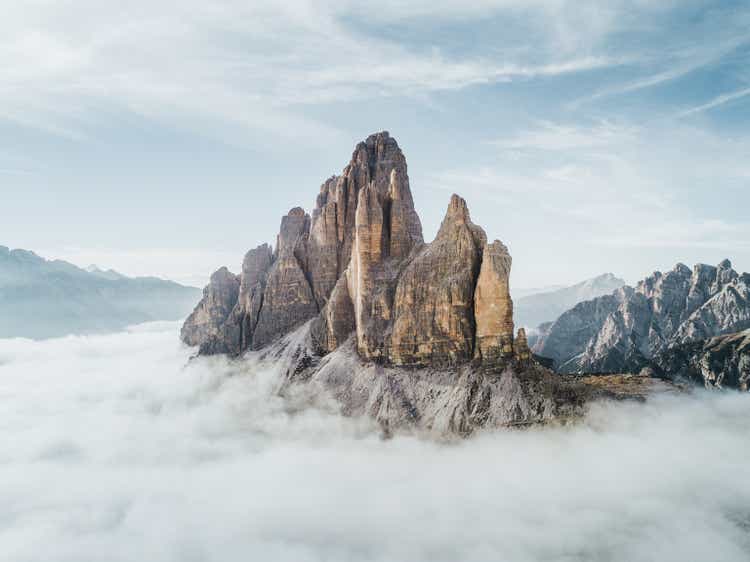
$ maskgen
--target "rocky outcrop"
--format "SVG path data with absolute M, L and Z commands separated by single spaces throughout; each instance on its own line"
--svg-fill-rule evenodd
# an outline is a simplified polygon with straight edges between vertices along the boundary
M 270 343 L 318 314 L 318 308 L 313 292 L 312 284 L 307 272 L 308 257 L 306 244 L 309 236 L 310 218 L 301 208 L 294 208 L 282 220 L 274 261 L 268 273 L 257 325 L 253 331 L 252 342 L 253 348 L 260 348 Z
M 230 309 L 203 319 L 206 328 L 199 331 L 197 311 L 187 322 L 184 331 L 188 343 L 201 345 L 201 353 L 224 352 L 237 355 L 248 349 L 261 349 L 310 320 L 311 344 L 319 355 L 333 352 L 351 337 L 361 359 L 396 366 L 460 365 L 475 361 L 508 364 L 514 360 L 513 308 L 508 285 L 511 261 L 508 250 L 499 240 L 488 245 L 484 231 L 471 221 L 466 201 L 456 195 L 451 198 L 445 218 L 433 243 L 424 244 L 421 223 L 415 211 L 404 156 L 395 140 L 386 131 L 371 136 L 355 148 L 352 158 L 340 176 L 333 176 L 322 184 L 312 216 L 295 207 L 283 218 L 274 254 L 264 245 L 246 255 L 236 301 Z M 520 348 L 526 360 L 530 359 L 525 343 Z M 196 311 L 204 310 L 210 303 L 202 301 Z
M 513 306 L 509 289 L 509 278 L 512 260 L 506 247 L 499 240 L 485 246 L 483 252 L 483 259 L 477 284 L 474 302 L 476 322 L 476 357 L 493 360 L 510 357 L 513 353 Z M 525 343 L 525 330 L 523 335 Z
M 392 328 L 387 349 L 388 362 L 398 365 L 424 365 L 467 361 L 472 359 L 476 327 L 474 317 L 474 293 L 486 238 L 484 231 L 471 222 L 466 202 L 454 194 L 436 238 L 431 244 L 423 247 L 404 269 L 396 288 Z
M 222 267 L 211 275 L 210 282 L 203 292 L 203 298 L 195 309 L 186 320 L 181 330 L 181 339 L 189 345 L 199 346 L 201 354 L 228 353 L 232 354 L 238 352 L 235 344 L 239 339 L 239 325 L 228 321 L 238 301 L 240 285 L 240 277 L 228 271 L 227 267 Z
M 309 241 L 310 274 L 317 303 L 322 308 L 327 301 L 337 283 L 350 263 L 357 230 L 357 214 L 362 190 L 369 189 L 365 198 L 371 205 L 368 211 L 373 216 L 360 216 L 360 225 L 366 228 L 378 229 L 378 243 L 382 248 L 381 256 L 405 258 L 414 246 L 423 242 L 421 223 L 415 209 L 410 189 L 405 158 L 396 141 L 386 131 L 372 135 L 357 145 L 348 164 L 340 176 L 331 176 L 321 187 L 312 216 L 312 222 Z
M 582 303 L 560 316 L 539 339 L 533 350 L 540 355 L 553 359 L 560 372 L 610 372 L 637 371 L 662 352 L 671 347 L 723 334 L 735 332 L 750 327 L 750 274 L 739 275 L 732 269 L 730 261 L 726 260 L 715 267 L 698 264 L 692 270 L 681 264 L 666 273 L 657 272 L 640 282 L 635 288 L 623 287 L 612 294 Z
M 525 330 L 524 328 L 519 328 L 513 347 L 514 352 L 517 359 L 522 362 L 531 360 L 532 356 Z
M 237 347 L 232 348 L 237 353 L 252 346 L 253 337 L 258 321 L 263 302 L 268 272 L 273 262 L 273 254 L 269 245 L 265 244 L 247 252 L 243 262 L 238 301 L 233 312 L 231 320 L 240 326 L 239 339 L 236 343 Z
M 646 367 L 658 376 L 674 380 L 686 379 L 703 385 L 707 388 L 721 388 L 736 389 L 746 392 L 750 389 L 750 330 L 674 346 L 656 356 Z

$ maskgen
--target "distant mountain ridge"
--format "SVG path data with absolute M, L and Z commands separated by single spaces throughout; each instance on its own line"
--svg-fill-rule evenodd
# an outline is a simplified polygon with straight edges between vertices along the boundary
M 625 281 L 609 272 L 570 286 L 541 291 L 533 294 L 527 294 L 515 299 L 516 322 L 520 326 L 533 329 L 544 323 L 554 321 L 563 313 L 577 304 L 603 295 L 610 294 L 617 289 L 626 285 Z
M 750 328 L 750 273 L 738 274 L 728 259 L 715 266 L 697 264 L 691 269 L 681 263 L 666 273 L 656 272 L 633 287 L 626 286 L 609 295 L 580 303 L 559 317 L 540 337 L 534 347 L 535 352 L 554 360 L 557 369 L 562 372 L 612 372 L 637 371 L 669 348 L 741 331 Z
M 651 362 L 648 368 L 657 376 L 673 379 L 685 379 L 702 384 L 708 388 L 733 388 L 746 392 L 750 389 L 750 329 L 740 332 L 674 346 L 657 355 Z
M 200 296 L 200 289 L 153 277 L 130 278 L 113 270 L 103 270 L 93 266 L 85 270 L 63 260 L 47 260 L 31 251 L 0 246 L 0 338 L 25 337 L 38 339 L 73 334 L 99 333 L 121 329 L 130 324 L 154 320 L 176 320 L 184 317 L 190 312 L 195 299 Z

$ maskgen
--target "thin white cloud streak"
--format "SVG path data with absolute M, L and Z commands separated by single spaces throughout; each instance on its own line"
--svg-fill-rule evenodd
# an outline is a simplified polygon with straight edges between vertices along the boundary
M 183 127 L 229 129 L 229 137 L 258 136 L 329 138 L 339 133 L 296 110 L 293 106 L 397 95 L 418 96 L 432 91 L 463 88 L 474 85 L 587 71 L 624 63 L 628 57 L 602 55 L 591 49 L 561 53 L 558 44 L 564 40 L 551 32 L 536 52 L 509 57 L 476 53 L 452 57 L 435 48 L 427 51 L 403 41 L 381 39 L 345 23 L 354 5 L 256 2 L 249 5 L 229 0 L 217 4 L 186 2 L 167 7 L 145 2 L 129 3 L 127 7 L 94 2 L 55 3 L 47 2 L 10 8 L 0 24 L 0 97 L 5 118 L 74 139 L 82 137 L 108 107 L 124 108 L 152 118 L 164 118 Z M 544 28 L 564 10 L 542 2 L 523 9 L 527 21 Z M 511 5 L 503 3 L 480 7 L 481 11 L 516 9 Z M 435 6 L 437 18 L 442 11 L 453 13 L 457 6 Z
M 644 67 L 656 63 L 660 65 L 667 65 L 666 69 L 626 83 L 602 89 L 589 96 L 571 102 L 568 106 L 574 109 L 586 103 L 608 97 L 626 94 L 657 86 L 683 77 L 691 73 L 716 63 L 724 57 L 742 45 L 747 43 L 746 33 L 742 32 L 736 37 L 721 41 L 718 46 L 712 43 L 686 48 L 682 47 L 673 52 L 661 53 L 657 56 L 642 54 L 640 62 Z
M 557 151 L 600 148 L 632 139 L 639 133 L 638 128 L 631 126 L 619 125 L 605 120 L 590 127 L 583 127 L 576 125 L 555 123 L 547 121 L 541 121 L 533 128 L 519 132 L 515 137 L 493 141 L 492 144 L 503 150 L 538 150 Z
M 155 324 L 123 334 L 46 341 L 0 340 L 0 439 L 0 513 L 3 555 L 15 562 L 103 560 L 152 562 L 331 561 L 566 560 L 627 562 L 634 560 L 740 562 L 749 555 L 750 483 L 742 475 L 750 460 L 746 442 L 750 424 L 747 395 L 718 393 L 656 399 L 645 404 L 613 404 L 594 407 L 586 421 L 576 426 L 491 433 L 455 445 L 440 445 L 405 436 L 382 442 L 370 422 L 345 419 L 333 411 L 298 407 L 274 395 L 277 373 L 257 363 L 208 358 L 187 362 L 190 351 L 177 343 L 176 325 Z
M 750 88 L 746 88 L 740 90 L 719 95 L 708 102 L 686 110 L 678 114 L 678 117 L 685 117 L 706 111 L 747 96 L 750 95 Z

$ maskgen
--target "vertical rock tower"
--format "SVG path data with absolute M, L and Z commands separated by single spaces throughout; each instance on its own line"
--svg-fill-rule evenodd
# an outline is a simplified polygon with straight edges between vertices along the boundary
M 484 245 L 482 264 L 476 286 L 474 305 L 476 324 L 476 339 L 475 354 L 477 358 L 493 360 L 509 357 L 513 354 L 513 305 L 509 290 L 509 277 L 512 260 L 507 248 L 499 241 Z
M 200 345 L 201 353 L 240 353 L 265 346 L 311 319 L 310 338 L 320 355 L 331 352 L 353 336 L 361 358 L 388 364 L 416 366 L 449 365 L 472 361 L 492 362 L 531 359 L 522 330 L 514 346 L 513 307 L 509 291 L 511 258 L 506 247 L 499 241 L 488 243 L 484 230 L 472 222 L 467 205 L 461 197 L 453 195 L 437 236 L 431 244 L 424 243 L 420 219 L 415 210 L 404 156 L 396 141 L 386 132 L 379 132 L 357 145 L 341 176 L 333 176 L 322 184 L 312 216 L 295 207 L 283 218 L 275 252 L 266 244 L 247 253 L 240 276 L 234 276 L 224 268 L 215 274 L 201 301 L 183 326 L 182 337 L 187 344 Z

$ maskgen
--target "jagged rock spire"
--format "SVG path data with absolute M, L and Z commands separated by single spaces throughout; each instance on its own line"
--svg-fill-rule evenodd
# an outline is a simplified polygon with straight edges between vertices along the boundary
M 383 255 L 406 256 L 413 247 L 423 242 L 421 222 L 415 210 L 408 177 L 406 160 L 396 141 L 386 131 L 371 135 L 356 146 L 349 163 L 340 175 L 329 178 L 321 187 L 312 216 L 309 247 L 310 275 L 313 281 L 315 298 L 321 308 L 327 301 L 336 283 L 350 263 L 356 236 L 357 211 L 363 189 L 368 188 L 367 200 L 370 205 L 368 212 L 375 213 L 371 218 L 360 217 L 360 224 L 373 229 L 380 223 L 379 239 L 370 242 L 379 245 L 378 251 Z
M 509 277 L 512 260 L 507 248 L 498 240 L 484 246 L 481 267 L 477 283 L 474 304 L 476 323 L 476 357 L 488 360 L 507 358 L 513 354 L 513 306 L 509 289 Z
M 257 324 L 253 332 L 252 345 L 255 349 L 262 347 L 318 314 L 319 310 L 313 294 L 313 290 L 307 267 L 308 260 L 307 245 L 311 218 L 301 208 L 297 207 L 290 210 L 282 220 L 276 251 L 276 259 L 269 270 Z
M 202 299 L 185 322 L 181 330 L 181 339 L 189 345 L 200 346 L 200 352 L 204 354 L 225 353 L 237 353 L 235 342 L 238 338 L 239 327 L 235 326 L 237 333 L 227 334 L 227 329 L 234 331 L 235 325 L 226 323 L 237 303 L 240 285 L 240 277 L 228 271 L 227 267 L 222 267 L 211 275 L 210 282 L 204 289 Z
M 452 363 L 472 359 L 474 337 L 474 289 L 481 259 L 482 248 L 486 243 L 486 236 L 483 230 L 471 222 L 466 202 L 457 195 L 453 195 L 436 239 L 422 250 L 408 265 L 399 279 L 395 294 L 395 307 L 392 334 L 388 351 L 389 360 L 396 364 Z
M 198 344 L 205 333 L 223 344 L 210 346 L 211 350 L 238 353 L 249 347 L 261 348 L 313 317 L 311 338 L 321 353 L 331 352 L 354 333 L 358 351 L 364 358 L 399 365 L 453 364 L 478 358 L 488 361 L 504 360 L 513 356 L 513 318 L 508 282 L 511 261 L 507 249 L 498 240 L 488 245 L 484 230 L 472 222 L 465 199 L 453 194 L 435 241 L 424 245 L 421 223 L 414 208 L 405 159 L 396 141 L 383 131 L 358 144 L 342 173 L 323 182 L 312 217 L 296 206 L 283 218 L 274 255 L 265 244 L 247 254 L 233 309 L 228 307 L 230 298 L 210 314 L 194 314 L 185 326 L 185 341 Z M 211 301 L 202 302 L 197 310 L 211 307 L 225 283 L 207 289 Z M 187 325 L 201 319 L 204 324 L 217 323 L 209 330 L 196 330 Z

